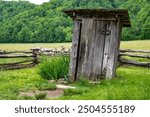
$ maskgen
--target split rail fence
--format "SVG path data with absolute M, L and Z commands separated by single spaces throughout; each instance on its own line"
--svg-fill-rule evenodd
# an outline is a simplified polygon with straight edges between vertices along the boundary
M 43 55 L 50 56 L 61 56 L 70 55 L 70 49 L 66 50 L 65 48 L 60 49 L 62 50 L 52 49 L 34 48 L 32 49 L 29 50 L 31 51 L 14 51 L 8 52 L 0 50 L 0 61 L 7 59 L 10 61 L 12 60 L 12 62 L 3 62 L 5 63 L 0 62 L 0 70 L 9 70 L 16 69 L 27 68 L 36 66 L 39 62 L 38 60 L 39 56 Z M 134 50 L 129 49 L 125 50 L 120 50 L 119 57 L 118 61 L 119 61 L 120 64 L 125 65 L 123 64 L 138 66 L 146 67 L 150 68 L 150 51 L 148 50 Z M 13 62 L 13 59 L 17 59 L 20 58 L 19 61 L 20 62 Z M 138 61 L 139 58 L 141 60 L 142 57 L 142 61 Z M 24 59 L 21 59 L 22 58 Z
M 38 64 L 37 52 L 33 50 L 31 51 L 14 51 L 8 52 L 4 51 L 0 51 L 0 70 L 8 70 L 17 69 L 26 68 L 33 67 L 37 64 Z M 10 62 L 5 62 L 8 61 Z
M 136 66 L 149 67 L 150 69 L 150 50 L 134 50 L 128 49 L 126 50 L 120 50 L 119 57 L 119 62 L 122 64 L 132 65 Z M 129 58 L 130 56 L 130 60 Z

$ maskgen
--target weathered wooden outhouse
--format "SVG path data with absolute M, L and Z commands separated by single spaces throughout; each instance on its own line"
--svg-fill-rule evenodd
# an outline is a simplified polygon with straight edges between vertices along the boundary
M 68 10 L 63 12 L 67 14 L 74 19 L 74 30 L 72 44 L 71 60 L 70 65 L 70 71 L 69 75 L 72 80 L 76 80 L 81 77 L 87 78 L 94 81 L 98 81 L 102 79 L 110 79 L 114 77 L 115 75 L 118 56 L 120 43 L 121 33 L 122 27 L 129 27 L 131 26 L 128 12 L 127 10 L 119 9 L 114 10 L 116 9 L 111 10 L 107 9 L 79 9 L 75 10 Z

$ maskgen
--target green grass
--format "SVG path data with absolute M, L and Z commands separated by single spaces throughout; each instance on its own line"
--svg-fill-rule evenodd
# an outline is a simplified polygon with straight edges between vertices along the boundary
M 29 90 L 33 91 L 31 90 L 36 90 L 40 88 L 40 84 L 43 83 L 47 83 L 47 81 L 41 78 L 37 73 L 37 72 L 36 68 L 32 68 L 28 69 L 17 70 L 7 71 L 0 71 L 0 99 L 20 99 L 22 98 L 18 96 L 19 94 L 19 92 L 29 91 Z
M 83 88 L 71 89 L 65 89 L 64 92 L 64 96 L 71 96 L 76 95 L 80 95 L 84 93 L 87 93 L 88 92 L 88 88 L 85 88 L 81 87 Z
M 146 50 L 150 50 L 150 40 L 136 40 L 134 41 L 122 41 L 121 44 L 121 48 L 124 49 L 137 49 Z
M 71 43 L 21 43 L 23 44 L 19 43 L 14 43 L 6 44 L 0 43 L 0 50 L 12 51 L 13 50 L 28 50 L 32 48 L 38 47 L 45 48 L 58 48 L 58 49 L 62 47 L 60 46 L 64 46 L 66 48 L 70 48 L 71 47 Z
M 9 43 L 11 44 L 6 44 L 0 43 L 0 50 L 5 50 L 9 51 L 14 50 L 28 50 L 32 48 L 38 47 L 49 48 L 61 48 L 59 47 L 63 46 L 67 48 L 70 48 L 71 47 L 71 43 L 29 43 L 31 44 L 27 43 L 28 44 L 24 43 L 22 44 L 18 43 L 14 44 L 13 42 L 13 44 Z M 137 49 L 150 50 L 150 41 L 148 40 L 139 40 L 137 41 L 122 41 L 121 44 L 121 48 L 124 49 Z
M 39 88 L 39 90 L 56 90 L 57 89 L 56 84 L 52 83 L 54 84 L 50 83 L 40 83 Z
M 99 84 L 92 85 L 87 82 L 82 80 L 81 82 L 75 83 L 74 84 L 77 88 L 78 89 L 66 90 L 65 91 L 64 96 L 56 99 L 62 99 L 66 100 L 67 99 L 78 99 L 76 100 L 83 99 L 89 99 L 93 100 L 97 99 L 101 99 L 108 100 L 106 99 L 115 100 L 124 100 L 128 99 L 143 100 L 150 99 L 150 69 L 146 68 L 138 67 L 126 66 L 122 66 L 117 69 L 117 76 L 115 79 L 108 81 L 104 81 Z M 0 71 L 0 99 L 35 99 L 31 97 L 19 97 L 19 92 L 35 90 L 42 89 L 54 88 L 56 86 L 45 86 L 42 84 L 48 84 L 48 81 L 42 78 L 41 77 L 37 72 L 38 71 L 36 67 L 35 68 L 7 71 Z M 61 45 L 65 46 L 66 48 L 70 48 L 71 44 L 70 43 L 64 44 L 60 43 L 62 44 L 0 44 L 0 50 L 27 50 L 33 47 L 44 47 L 48 48 L 61 47 Z M 150 50 L 150 41 L 130 41 L 126 42 L 122 42 L 121 44 L 121 48 L 126 49 L 141 49 Z M 9 61 L 5 60 L 0 59 L 2 63 L 3 62 L 7 62 Z M 139 60 L 143 62 L 143 59 Z M 43 97 L 45 96 L 40 96 Z
M 46 93 L 39 93 L 41 94 L 36 94 L 35 97 L 36 100 L 44 100 L 46 97 Z
M 91 85 L 91 87 L 88 83 L 80 82 L 74 85 L 78 87 L 78 89 L 76 90 L 71 91 L 69 90 L 65 91 L 65 96 L 64 96 L 58 99 L 93 99 L 91 100 L 98 99 L 111 99 L 109 100 L 118 99 L 120 100 L 125 99 L 150 99 L 150 70 L 145 68 L 135 67 L 130 67 L 132 66 L 128 67 L 121 67 L 117 69 L 117 78 L 113 80 L 109 81 L 104 81 L 100 84 L 96 85 Z M 18 97 L 19 93 L 19 92 L 40 89 L 43 84 L 47 84 L 47 81 L 41 78 L 36 72 L 36 68 L 30 68 L 32 69 L 27 69 L 8 71 L 1 71 L 0 74 L 0 99 L 28 99 L 23 97 Z
M 117 69 L 117 78 L 114 79 L 109 81 L 104 81 L 97 85 L 94 85 L 88 86 L 88 88 L 87 92 L 81 92 L 85 86 L 78 85 L 76 86 L 79 86 L 78 89 L 77 91 L 67 91 L 68 95 L 66 95 L 58 99 L 63 99 L 80 100 L 100 100 L 98 99 L 103 100 L 149 100 L 150 98 L 150 69 L 143 68 L 137 67 L 121 67 Z M 80 92 L 78 91 L 80 88 L 81 90 Z
M 7 59 L 3 58 L 4 59 L 0 58 L 0 64 L 7 63 L 12 63 L 24 61 L 28 60 L 32 60 L 32 58 L 5 58 Z
M 63 78 L 67 78 L 68 74 L 69 66 L 69 60 L 70 62 L 69 56 L 56 56 L 58 57 L 54 56 L 56 57 L 44 57 L 42 61 L 41 59 L 41 64 L 39 64 L 38 69 L 38 74 L 45 79 L 50 80 L 57 80 Z

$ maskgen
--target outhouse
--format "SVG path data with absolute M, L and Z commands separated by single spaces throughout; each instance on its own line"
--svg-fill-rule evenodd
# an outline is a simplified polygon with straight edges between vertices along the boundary
M 76 10 L 67 10 L 63 12 L 67 14 L 74 20 L 74 28 L 71 52 L 70 70 L 69 74 L 71 79 L 73 80 L 77 80 L 81 77 L 88 78 L 89 80 L 98 81 L 102 79 L 112 79 L 115 75 L 117 62 L 118 58 L 120 42 L 122 27 L 131 27 L 128 11 L 124 9 L 111 9 L 113 10 L 107 9 L 78 9 Z

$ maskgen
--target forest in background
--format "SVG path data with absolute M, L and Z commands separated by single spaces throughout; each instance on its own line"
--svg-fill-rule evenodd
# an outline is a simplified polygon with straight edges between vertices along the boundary
M 50 43 L 59 42 L 70 42 L 72 39 L 72 34 L 73 24 L 72 19 L 63 13 L 62 10 L 66 9 L 89 8 L 108 8 L 115 9 L 113 8 L 124 9 L 128 9 L 130 15 L 132 27 L 128 28 L 124 28 L 122 36 L 122 40 L 132 40 L 134 39 L 139 40 L 150 39 L 150 1 L 148 0 L 50 0 L 50 2 L 42 4 L 43 5 L 37 5 L 24 1 L 18 1 L 20 2 L 12 1 L 4 1 L 0 0 L 0 43 L 37 43 L 42 42 L 40 43 L 45 43 L 52 42 Z

